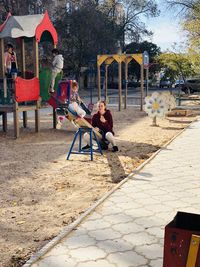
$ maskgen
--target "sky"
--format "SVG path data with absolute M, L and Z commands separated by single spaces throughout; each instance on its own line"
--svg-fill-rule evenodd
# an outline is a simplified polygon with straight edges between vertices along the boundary
M 160 46 L 162 51 L 166 51 L 167 49 L 171 49 L 174 42 L 178 43 L 179 44 L 183 44 L 186 40 L 185 34 L 181 28 L 180 23 L 180 16 L 178 16 L 178 11 L 171 10 L 167 9 L 167 6 L 162 2 L 164 1 L 156 1 L 158 2 L 158 6 L 161 11 L 161 13 L 159 17 L 148 19 L 145 21 L 148 26 L 148 29 L 154 32 L 154 36 L 150 38 L 150 41 Z

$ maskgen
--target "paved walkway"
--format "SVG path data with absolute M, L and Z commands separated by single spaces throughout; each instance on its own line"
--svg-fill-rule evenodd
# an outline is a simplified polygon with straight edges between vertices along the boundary
M 200 157 L 200 120 L 192 124 L 189 128 L 180 135 L 169 145 L 164 149 L 137 174 L 133 176 L 116 191 L 68 236 L 31 267 L 148 267 L 162 267 L 162 263 L 164 236 L 164 227 L 175 215 L 178 210 L 187 212 L 200 213 L 200 192 L 199 181 L 200 175 L 199 171 Z

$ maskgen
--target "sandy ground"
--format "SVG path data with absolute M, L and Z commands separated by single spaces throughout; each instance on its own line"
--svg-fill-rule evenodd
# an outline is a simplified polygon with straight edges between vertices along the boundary
M 13 139 L 11 125 L 7 136 L 1 132 L 0 137 L 0 231 L 0 267 L 11 267 L 21 266 L 32 254 L 43 246 L 51 239 L 56 236 L 63 227 L 73 221 L 83 212 L 106 192 L 112 188 L 119 181 L 128 175 L 135 168 L 144 161 L 194 119 L 194 117 L 183 117 L 158 120 L 159 127 L 151 127 L 151 120 L 144 113 L 132 107 L 125 111 L 120 112 L 111 108 L 114 117 L 115 131 L 120 150 L 117 154 L 107 150 L 103 156 L 96 156 L 93 162 L 89 161 L 89 156 L 72 155 L 70 161 L 66 161 L 66 155 L 76 129 L 68 121 L 61 130 L 52 130 L 52 119 L 50 115 L 41 117 L 41 132 L 35 135 L 33 120 L 28 121 L 30 128 L 22 129 L 18 140 Z

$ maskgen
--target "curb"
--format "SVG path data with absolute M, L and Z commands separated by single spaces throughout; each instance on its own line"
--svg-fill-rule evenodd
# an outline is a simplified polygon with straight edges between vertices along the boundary
M 113 193 L 118 189 L 125 183 L 130 179 L 134 179 L 134 175 L 138 173 L 153 159 L 165 148 L 171 143 L 180 135 L 185 131 L 194 123 L 200 119 L 198 117 L 188 125 L 183 130 L 179 132 L 162 146 L 161 148 L 154 153 L 145 161 L 135 169 L 135 170 L 119 183 L 112 189 L 103 196 L 89 208 L 82 214 L 79 218 L 69 225 L 63 228 L 59 234 L 49 242 L 41 249 L 32 256 L 23 266 L 24 267 L 30 267 L 59 243 L 60 243 L 62 239 L 69 235 L 83 220 L 101 204 Z

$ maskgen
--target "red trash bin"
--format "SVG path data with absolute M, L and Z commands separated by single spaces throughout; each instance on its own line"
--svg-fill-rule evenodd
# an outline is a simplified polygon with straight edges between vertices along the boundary
M 200 236 L 200 215 L 189 213 L 181 212 L 177 212 L 175 218 L 165 227 L 164 250 L 164 254 L 163 267 L 186 267 L 190 245 L 192 235 L 196 235 Z M 197 253 L 196 264 L 194 267 L 200 267 L 200 248 Z

